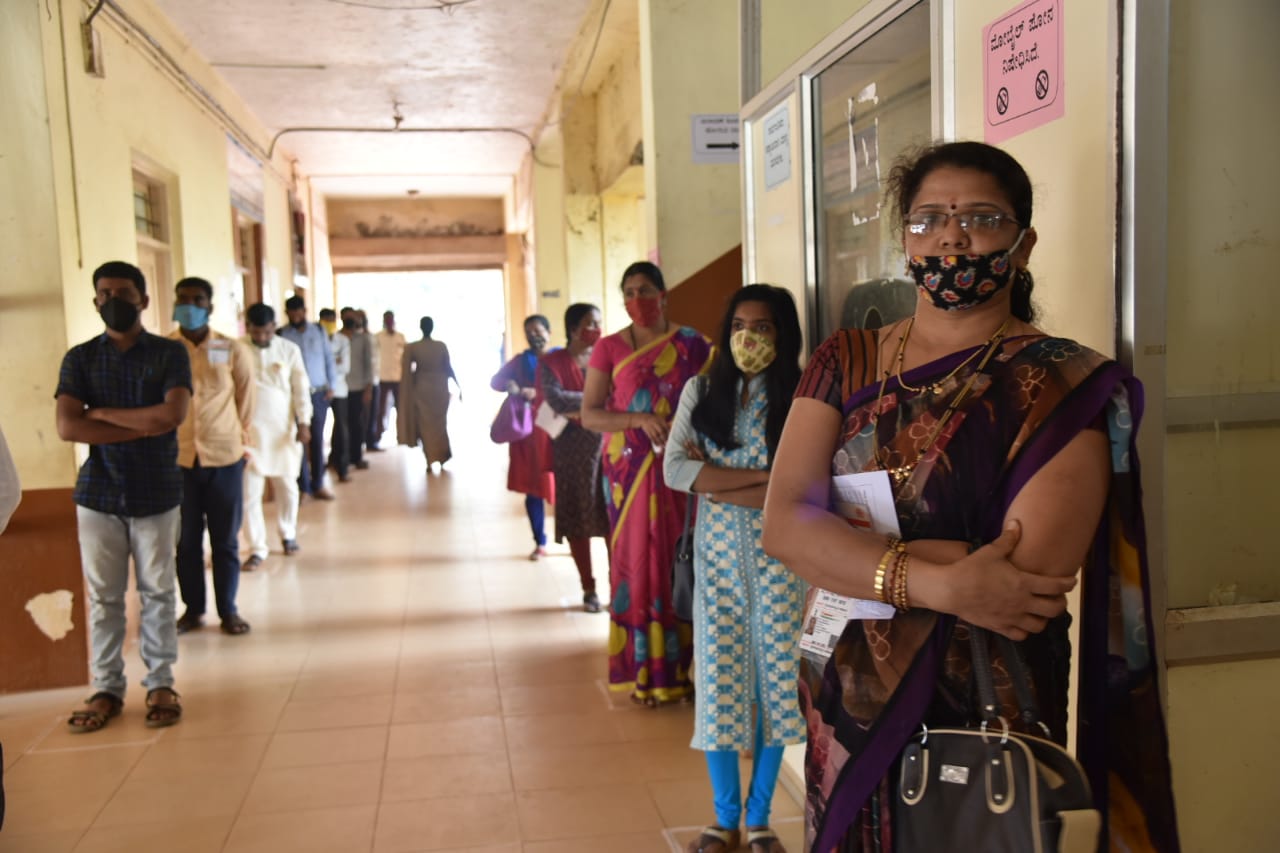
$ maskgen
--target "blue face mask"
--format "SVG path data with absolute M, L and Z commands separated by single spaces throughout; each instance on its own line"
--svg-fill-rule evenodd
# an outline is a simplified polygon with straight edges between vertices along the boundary
M 203 328 L 207 325 L 209 317 L 209 309 L 189 304 L 179 304 L 174 307 L 173 318 L 184 330 L 193 331 Z

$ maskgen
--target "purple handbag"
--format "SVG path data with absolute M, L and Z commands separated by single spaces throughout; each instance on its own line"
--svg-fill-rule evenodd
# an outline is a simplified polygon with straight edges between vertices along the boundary
M 496 443 L 511 443 L 524 439 L 533 433 L 533 413 L 530 405 L 522 396 L 508 394 L 502 403 L 490 429 L 491 440 Z

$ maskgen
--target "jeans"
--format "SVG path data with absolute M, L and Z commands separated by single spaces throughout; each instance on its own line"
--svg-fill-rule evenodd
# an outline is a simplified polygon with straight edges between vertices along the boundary
M 311 398 L 313 413 L 310 428 L 311 440 L 303 459 L 298 485 L 302 493 L 311 494 L 325 486 L 325 477 L 324 429 L 330 405 L 323 391 L 312 391 Z
M 545 506 L 543 498 L 528 494 L 525 498 L 525 505 L 535 543 L 539 547 L 545 547 L 547 540 L 545 529 Z
M 372 398 L 367 404 L 364 399 L 364 390 L 352 389 L 348 399 L 349 447 L 349 462 L 353 465 L 359 465 L 363 460 L 364 444 L 369 423 L 371 410 L 373 403 Z
M 78 535 L 89 604 L 90 663 L 93 687 L 124 699 L 126 685 L 123 651 L 126 632 L 125 597 L 128 585 L 129 560 L 133 558 L 140 605 L 139 649 L 148 672 L 141 685 L 148 690 L 173 686 L 172 665 L 178 660 L 175 593 L 175 551 L 180 515 L 178 506 L 161 514 L 139 517 L 114 516 L 77 506 Z
M 229 466 L 201 467 L 197 458 L 192 468 L 183 468 L 184 488 L 181 517 L 181 529 L 177 552 L 177 572 L 182 599 L 189 614 L 203 615 L 206 611 L 203 540 L 207 522 L 212 552 L 213 582 L 216 608 L 220 619 L 225 620 L 237 614 L 236 601 L 240 572 L 238 537 L 243 513 L 243 484 L 245 463 L 243 459 Z
M 269 553 L 263 506 L 263 497 L 266 478 L 246 466 L 245 473 L 245 523 L 252 554 L 265 559 Z M 277 530 L 282 540 L 295 540 L 297 536 L 297 522 L 299 502 L 299 493 L 297 483 L 289 477 L 270 477 L 277 514 Z
M 348 475 L 350 463 L 349 432 L 350 397 L 336 397 L 331 401 L 334 418 L 334 422 L 330 445 L 329 464 L 334 468 L 340 479 L 344 478 Z

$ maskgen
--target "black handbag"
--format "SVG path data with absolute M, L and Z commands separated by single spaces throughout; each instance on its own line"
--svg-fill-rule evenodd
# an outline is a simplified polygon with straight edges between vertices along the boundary
M 672 607 L 677 618 L 684 621 L 692 621 L 694 580 L 693 575 L 694 532 L 692 523 L 694 516 L 694 505 L 697 499 L 695 495 L 690 494 L 687 498 L 683 530 L 676 543 L 672 568 Z
M 1063 748 L 1050 739 L 1033 700 L 1027 670 L 1017 645 L 1001 635 L 999 639 L 1017 698 L 1022 722 L 1045 731 L 1045 738 L 1011 731 L 998 713 L 989 652 L 989 632 L 971 626 L 972 666 L 984 720 L 978 729 L 925 729 L 910 740 L 902 753 L 893 807 L 895 853 L 919 853 L 951 849 L 982 853 L 1097 853 L 1101 823 L 1083 767 Z

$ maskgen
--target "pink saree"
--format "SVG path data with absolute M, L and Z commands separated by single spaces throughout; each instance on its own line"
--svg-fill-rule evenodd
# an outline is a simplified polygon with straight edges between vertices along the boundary
M 610 572 L 612 594 L 609 645 L 610 689 L 630 692 L 635 700 L 651 704 L 677 701 L 690 695 L 689 667 L 692 659 L 691 625 L 677 619 L 671 609 L 671 569 L 675 545 L 682 528 L 685 495 L 669 490 L 663 479 L 661 461 L 643 430 L 634 429 L 606 434 L 602 465 L 612 548 Z M 670 420 L 674 415 L 684 383 L 702 370 L 712 352 L 711 342 L 693 328 L 679 327 L 633 353 L 626 339 L 616 334 L 602 339 L 594 349 L 590 366 L 611 375 L 611 393 L 606 408 L 616 412 L 653 412 Z

